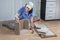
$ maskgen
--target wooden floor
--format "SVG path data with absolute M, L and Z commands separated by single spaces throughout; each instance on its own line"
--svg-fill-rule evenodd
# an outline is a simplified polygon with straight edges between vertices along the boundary
M 44 38 L 40 38 L 35 31 L 33 35 L 30 30 L 29 32 L 28 32 L 24 34 L 20 35 L 15 35 L 14 31 L 10 30 L 9 29 L 4 27 L 1 25 L 2 23 L 1 21 L 0 24 L 0 40 L 60 40 L 60 21 L 41 21 L 41 23 L 45 24 L 53 31 L 57 34 L 57 37 Z

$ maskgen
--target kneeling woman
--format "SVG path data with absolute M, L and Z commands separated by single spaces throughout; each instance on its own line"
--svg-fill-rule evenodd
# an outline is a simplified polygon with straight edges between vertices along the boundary
M 34 27 L 33 22 L 34 13 L 33 12 L 33 3 L 31 2 L 27 3 L 26 2 L 25 6 L 24 6 L 18 10 L 18 12 L 15 16 L 16 21 L 19 22 L 19 20 L 25 19 L 30 21 L 30 27 Z

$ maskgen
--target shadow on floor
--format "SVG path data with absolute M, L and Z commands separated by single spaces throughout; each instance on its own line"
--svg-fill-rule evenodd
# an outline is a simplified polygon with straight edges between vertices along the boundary
M 9 35 L 15 35 L 15 32 L 12 30 L 6 27 L 2 26 L 2 23 L 4 22 L 0 22 L 0 34 Z

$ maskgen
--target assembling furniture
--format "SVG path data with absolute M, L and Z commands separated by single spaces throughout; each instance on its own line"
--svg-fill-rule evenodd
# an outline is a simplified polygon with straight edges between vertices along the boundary
M 14 21 L 5 21 L 2 23 L 2 27 L 3 26 L 15 31 L 15 34 L 20 35 L 20 31 L 24 29 L 28 29 L 28 25 L 29 27 L 28 22 L 29 21 L 22 19 L 24 20 L 20 20 L 19 23 L 18 23 Z

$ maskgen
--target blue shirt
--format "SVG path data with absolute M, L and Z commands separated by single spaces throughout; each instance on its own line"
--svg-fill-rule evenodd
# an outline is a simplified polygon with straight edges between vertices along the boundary
M 30 19 L 31 16 L 33 16 L 33 10 L 32 13 L 29 14 L 29 16 L 25 9 L 25 6 L 20 9 L 18 11 L 19 17 L 18 15 L 19 20 L 24 19 L 28 19 L 26 20 Z

